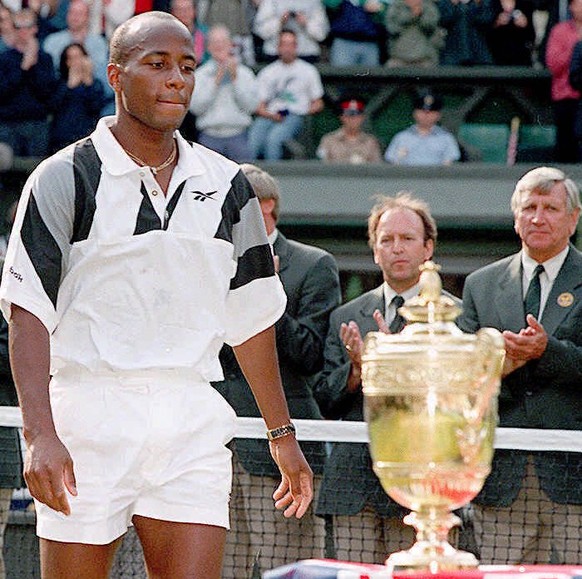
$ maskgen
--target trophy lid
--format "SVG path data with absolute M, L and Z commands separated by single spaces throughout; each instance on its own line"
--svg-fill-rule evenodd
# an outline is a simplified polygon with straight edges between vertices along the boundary
M 431 261 L 425 261 L 420 267 L 421 272 L 420 279 L 420 290 L 418 295 L 406 301 L 404 305 L 399 309 L 399 313 L 409 322 L 431 323 L 438 322 L 452 322 L 458 317 L 462 310 L 455 303 L 451 298 L 442 294 L 442 282 L 439 274 L 440 266 Z

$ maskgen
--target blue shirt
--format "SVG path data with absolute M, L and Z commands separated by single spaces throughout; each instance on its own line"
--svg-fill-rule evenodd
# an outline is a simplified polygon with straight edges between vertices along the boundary
M 391 141 L 384 155 L 385 160 L 393 164 L 406 165 L 441 165 L 451 163 L 460 159 L 460 151 L 457 141 L 451 133 L 439 126 L 434 126 L 429 134 L 421 134 L 415 124 L 407 129 L 396 134 Z

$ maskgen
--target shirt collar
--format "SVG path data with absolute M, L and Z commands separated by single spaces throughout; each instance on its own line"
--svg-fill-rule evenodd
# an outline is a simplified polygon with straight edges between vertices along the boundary
M 115 176 L 119 176 L 145 170 L 132 161 L 109 128 L 115 120 L 115 116 L 107 116 L 100 119 L 94 132 L 91 136 L 106 171 Z M 196 151 L 181 135 L 178 131 L 174 131 L 179 153 L 178 162 L 174 171 L 174 176 L 183 180 L 191 176 L 200 175 L 205 172 L 203 166 L 199 161 Z
M 557 276 L 569 252 L 569 245 L 567 245 L 559 254 L 540 264 L 544 266 L 544 270 L 549 280 L 553 283 Z M 521 260 L 524 274 L 528 282 L 532 278 L 534 269 L 539 264 L 524 251 L 522 251 Z
M 399 294 L 385 281 L 383 285 L 383 290 L 385 302 L 386 309 L 390 304 L 393 298 L 397 295 L 401 295 L 405 301 L 419 294 L 420 285 L 419 283 Z
M 275 228 L 272 233 L 268 235 L 268 241 L 271 246 L 273 246 L 275 243 L 278 237 L 278 235 L 279 233 L 277 228 Z

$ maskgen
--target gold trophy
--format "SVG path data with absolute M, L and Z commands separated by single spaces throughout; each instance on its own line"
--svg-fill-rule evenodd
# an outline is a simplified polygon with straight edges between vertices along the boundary
M 412 511 L 403 521 L 416 529 L 416 541 L 410 549 L 392 554 L 385 563 L 394 570 L 422 570 L 434 573 L 441 570 L 455 570 L 478 567 L 478 561 L 473 554 L 455 549 L 448 541 L 449 530 L 461 521 L 452 511 L 465 505 L 477 495 L 490 471 L 497 414 L 497 399 L 505 352 L 502 334 L 493 328 L 480 329 L 476 334 L 464 334 L 453 322 L 461 311 L 451 299 L 441 294 L 440 268 L 431 262 L 424 262 L 420 279 L 421 289 L 419 296 L 407 301 L 399 311 L 409 323 L 400 334 L 368 333 L 362 358 L 364 406 L 374 470 L 387 494 L 398 503 Z

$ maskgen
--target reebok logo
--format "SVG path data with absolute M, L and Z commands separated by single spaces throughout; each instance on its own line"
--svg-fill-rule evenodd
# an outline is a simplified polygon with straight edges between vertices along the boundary
M 211 191 L 206 193 L 199 191 L 193 191 L 191 192 L 194 196 L 194 200 L 203 202 L 207 199 L 213 200 L 215 199 L 211 196 L 216 195 L 217 191 Z

